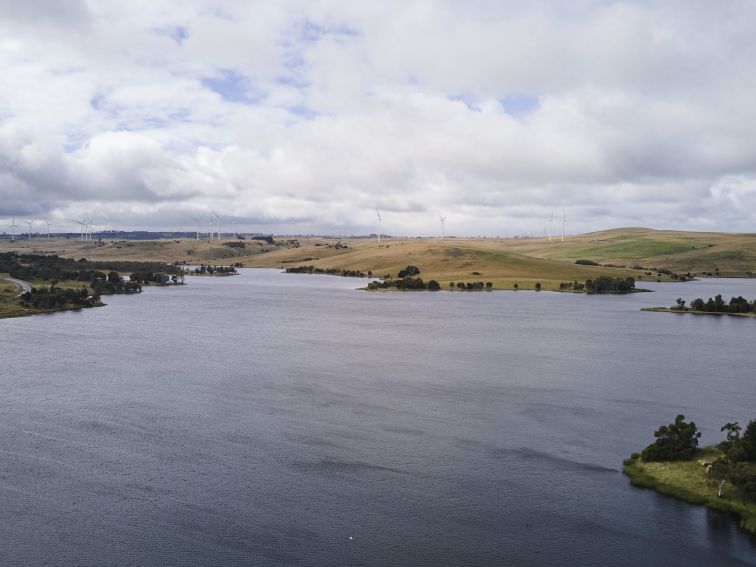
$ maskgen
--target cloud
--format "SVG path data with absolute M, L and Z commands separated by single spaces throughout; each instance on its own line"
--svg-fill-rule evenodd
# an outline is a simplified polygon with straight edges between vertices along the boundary
M 436 234 L 439 214 L 447 216 L 447 234 L 539 234 L 552 211 L 567 210 L 570 230 L 583 231 L 630 224 L 685 229 L 753 230 L 755 223 L 756 152 L 751 148 L 756 128 L 756 44 L 752 32 L 756 8 L 743 1 L 716 7 L 706 2 L 485 2 L 274 2 L 134 2 L 128 3 L 46 2 L 47 8 L 0 0 L 0 217 L 33 215 L 53 219 L 61 227 L 82 215 L 95 216 L 98 223 L 127 228 L 192 228 L 191 216 L 207 216 L 211 210 L 236 214 L 244 230 L 281 230 L 294 220 L 302 232 L 373 232 L 375 205 L 382 209 L 386 231 L 396 234 Z

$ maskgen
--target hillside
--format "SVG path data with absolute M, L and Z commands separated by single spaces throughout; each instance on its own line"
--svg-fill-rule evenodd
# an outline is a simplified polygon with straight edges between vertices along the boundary
M 635 265 L 667 269 L 680 273 L 691 272 L 701 275 L 705 272 L 716 273 L 718 268 L 721 277 L 744 277 L 747 272 L 756 272 L 756 234 L 664 231 L 641 228 L 624 228 L 569 237 L 565 243 L 550 243 L 545 239 L 521 240 L 509 241 L 507 248 L 526 255 L 568 261 L 573 261 L 580 258 L 593 260 L 597 262 L 631 266 Z
M 443 241 L 433 238 L 388 239 L 379 247 L 374 240 L 310 238 L 298 239 L 296 248 L 289 240 L 282 240 L 273 245 L 258 241 L 242 240 L 243 247 L 229 247 L 230 237 L 218 241 L 183 239 L 172 240 L 83 242 L 73 239 L 38 239 L 0 242 L 0 250 L 32 251 L 93 260 L 128 260 L 222 264 L 239 263 L 246 267 L 280 268 L 309 265 L 325 269 L 331 268 L 372 271 L 374 276 L 393 275 L 409 264 L 421 267 L 423 279 L 436 279 L 445 287 L 450 282 L 491 281 L 498 289 L 511 289 L 516 282 L 521 289 L 532 288 L 537 280 L 546 289 L 557 289 L 561 281 L 582 281 L 599 275 L 632 276 L 639 280 L 658 279 L 657 270 L 727 277 L 745 277 L 748 272 L 756 272 L 756 234 L 707 233 L 664 231 L 640 228 L 626 228 L 567 237 L 565 244 L 555 238 L 551 243 L 546 238 L 528 239 L 476 239 L 448 238 Z M 591 260 L 603 266 L 575 265 L 577 259 Z

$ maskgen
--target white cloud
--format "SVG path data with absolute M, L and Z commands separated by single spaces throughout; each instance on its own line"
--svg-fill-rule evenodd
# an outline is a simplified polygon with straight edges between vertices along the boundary
M 98 222 L 136 228 L 192 228 L 191 217 L 215 210 L 236 214 L 249 230 L 280 229 L 293 219 L 311 232 L 372 232 L 375 204 L 383 208 L 386 230 L 398 234 L 436 233 L 439 213 L 448 215 L 447 232 L 463 234 L 539 233 L 552 210 L 567 209 L 573 231 L 631 224 L 671 228 L 755 230 L 756 155 L 751 143 L 756 133 L 756 8 L 744 1 L 715 6 L 706 2 L 473 2 L 222 2 L 48 2 L 43 6 L 0 0 L 0 197 L 0 216 L 40 215 L 65 223 L 82 214 L 97 215 Z

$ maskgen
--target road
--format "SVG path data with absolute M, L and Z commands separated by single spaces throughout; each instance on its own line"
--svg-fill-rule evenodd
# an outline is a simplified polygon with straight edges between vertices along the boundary
M 5 276 L 0 276 L 0 279 L 8 281 L 17 285 L 21 288 L 21 292 L 17 295 L 20 295 L 26 292 L 30 292 L 32 287 L 30 283 L 23 280 Z

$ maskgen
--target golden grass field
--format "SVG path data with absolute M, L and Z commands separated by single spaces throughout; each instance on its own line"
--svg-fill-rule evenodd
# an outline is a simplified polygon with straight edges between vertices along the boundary
M 623 276 L 630 275 L 638 279 L 657 279 L 656 273 L 651 278 L 633 267 L 667 269 L 680 273 L 691 272 L 701 275 L 705 272 L 717 273 L 723 277 L 744 277 L 747 272 L 756 272 L 756 234 L 702 233 L 626 228 L 567 237 L 565 244 L 543 238 L 526 239 L 416 238 L 387 238 L 379 248 L 375 240 L 351 239 L 300 238 L 297 249 L 286 245 L 270 246 L 262 242 L 247 240 L 245 250 L 223 246 L 231 237 L 218 241 L 183 239 L 171 240 L 82 242 L 72 238 L 18 240 L 12 244 L 6 240 L 0 242 L 0 251 L 10 250 L 57 254 L 61 256 L 94 260 L 123 260 L 226 264 L 239 262 L 246 267 L 282 268 L 303 265 L 330 268 L 372 271 L 375 278 L 388 274 L 394 275 L 407 265 L 419 266 L 423 280 L 435 279 L 445 288 L 450 282 L 491 281 L 496 289 L 511 289 L 516 282 L 520 289 L 532 289 L 536 281 L 546 289 L 558 289 L 560 282 L 586 279 L 601 275 Z M 619 267 L 599 267 L 576 265 L 576 259 L 586 259 Z M 337 241 L 346 244 L 349 248 L 334 248 Z

